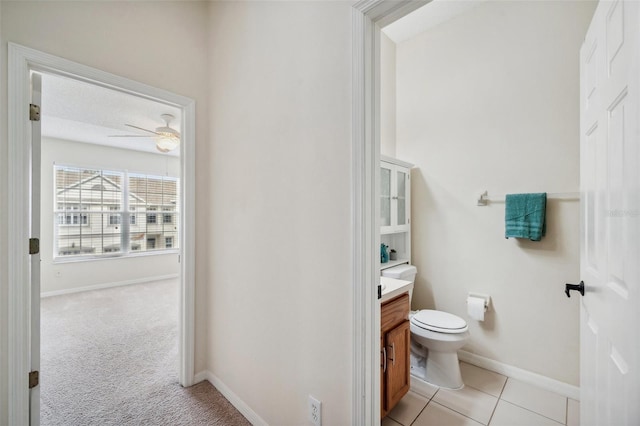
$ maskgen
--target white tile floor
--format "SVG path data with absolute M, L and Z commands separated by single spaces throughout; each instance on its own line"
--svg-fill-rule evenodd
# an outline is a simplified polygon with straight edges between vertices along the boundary
M 438 388 L 434 386 L 411 390 L 383 420 L 380 426 L 464 426 L 468 425 L 511 426 L 551 426 L 564 425 L 571 426 L 579 424 L 579 402 L 554 393 L 466 363 L 461 363 L 461 370 L 465 387 L 461 390 L 455 391 Z

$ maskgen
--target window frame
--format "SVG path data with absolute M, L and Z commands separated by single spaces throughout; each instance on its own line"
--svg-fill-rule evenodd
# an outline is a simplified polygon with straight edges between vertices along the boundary
M 175 182 L 176 194 L 172 194 L 172 198 L 179 198 L 180 182 L 180 177 L 165 175 L 158 173 L 135 172 L 128 170 L 109 167 L 93 167 L 86 165 L 75 165 L 54 163 L 52 170 L 54 175 L 53 196 L 54 213 L 52 222 L 53 226 L 53 263 L 65 263 L 106 260 L 117 258 L 138 257 L 179 253 L 179 247 L 158 247 L 156 230 L 152 231 L 146 228 L 147 211 L 152 211 L 157 220 L 152 226 L 163 226 L 162 222 L 158 221 L 157 214 L 164 214 L 164 210 L 168 211 L 180 220 L 182 216 L 177 203 L 174 210 L 160 209 L 159 206 L 145 207 L 140 212 L 139 205 L 129 206 L 129 199 L 133 196 L 143 199 L 138 195 L 128 189 L 132 177 L 141 177 Z M 82 170 L 90 170 L 100 174 L 108 173 L 121 174 L 122 180 L 120 184 L 120 200 L 115 207 L 103 205 L 102 209 L 93 211 L 82 207 L 81 200 L 76 201 L 76 209 L 62 209 L 58 207 L 68 203 L 58 199 L 58 192 L 65 188 L 58 188 L 57 170 L 63 169 Z M 108 228 L 120 228 L 120 249 L 114 251 L 106 250 L 104 245 L 101 253 L 70 255 L 61 255 L 59 230 L 72 227 L 85 228 L 90 227 L 92 213 L 101 216 L 102 228 L 100 235 L 109 235 Z M 154 249 L 147 249 L 146 245 L 131 241 L 131 236 L 142 233 L 137 229 L 132 230 L 131 226 L 136 227 L 143 226 L 144 239 L 145 243 L 149 232 L 156 241 Z M 145 219 L 141 225 L 136 215 L 143 214 Z M 175 234 L 170 236 L 174 241 L 180 235 L 177 227 Z M 72 223 L 59 223 L 60 218 L 65 221 L 69 216 Z M 159 237 L 166 238 L 162 230 Z M 79 223 L 73 223 L 74 215 Z M 117 216 L 116 223 L 112 223 Z M 83 235 L 81 230 L 78 235 Z

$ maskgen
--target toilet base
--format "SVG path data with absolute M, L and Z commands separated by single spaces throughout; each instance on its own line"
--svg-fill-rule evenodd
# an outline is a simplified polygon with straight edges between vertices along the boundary
M 465 386 L 462 380 L 457 352 L 440 352 L 429 350 L 426 362 L 426 367 L 425 380 L 430 383 L 440 387 L 451 389 L 460 389 Z
M 433 385 L 450 389 L 460 389 L 464 387 L 461 375 L 457 353 L 446 353 L 429 351 L 427 357 L 420 356 L 414 352 L 411 353 L 411 375 L 423 380 Z

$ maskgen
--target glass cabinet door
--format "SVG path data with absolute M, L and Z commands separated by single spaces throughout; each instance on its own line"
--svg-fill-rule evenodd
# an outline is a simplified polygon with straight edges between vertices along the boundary
M 397 171 L 397 197 L 396 195 L 397 202 L 396 206 L 397 220 L 397 225 L 407 225 L 407 187 L 406 183 L 407 179 L 407 173 L 402 171 Z
M 391 180 L 392 176 L 392 170 L 384 165 L 382 165 L 380 170 L 381 188 L 380 196 L 381 204 L 381 227 L 391 226 L 391 198 L 392 184 Z
M 410 184 L 409 169 L 401 166 L 385 162 L 381 162 L 380 171 L 380 177 L 381 181 L 380 190 L 381 222 L 381 234 L 383 234 L 409 231 L 410 217 Z

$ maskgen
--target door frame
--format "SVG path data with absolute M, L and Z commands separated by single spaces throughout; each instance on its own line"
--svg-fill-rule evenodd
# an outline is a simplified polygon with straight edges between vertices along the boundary
M 181 183 L 180 276 L 181 280 L 179 311 L 179 383 L 185 387 L 194 384 L 195 264 L 195 101 L 189 98 L 13 43 L 8 43 L 8 246 L 14 248 L 8 251 L 8 386 L 8 424 L 29 424 L 29 401 L 28 374 L 30 367 L 30 320 L 31 316 L 30 287 L 30 263 L 28 251 L 28 240 L 30 236 L 31 208 L 30 203 L 31 187 L 31 130 L 28 115 L 30 99 L 30 71 L 39 71 L 65 76 L 169 105 L 182 109 L 182 141 L 180 145 Z
M 352 236 L 353 322 L 353 358 L 352 425 L 380 425 L 380 311 L 377 296 L 377 287 L 371 283 L 379 283 L 380 208 L 379 201 L 380 188 L 379 179 L 380 147 L 380 29 L 431 1 L 429 0 L 361 0 L 353 6 L 352 13 L 352 214 L 353 232 Z

